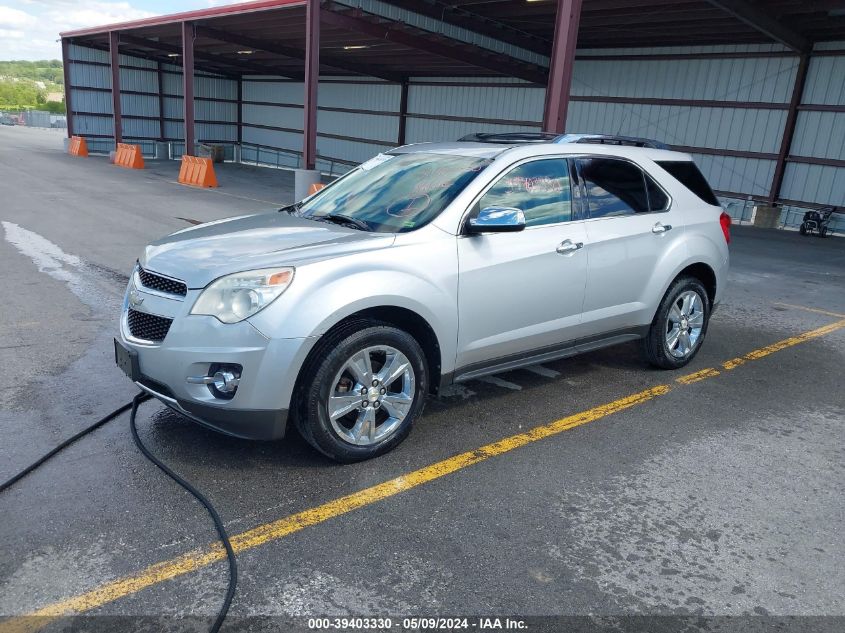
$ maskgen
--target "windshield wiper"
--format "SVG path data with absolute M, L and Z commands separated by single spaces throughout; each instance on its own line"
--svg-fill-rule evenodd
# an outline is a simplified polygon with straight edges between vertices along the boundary
M 366 222 L 346 215 L 334 213 L 311 218 L 335 223 L 341 225 L 351 225 L 360 230 L 370 232 L 372 229 Z
M 286 212 L 292 215 L 295 215 L 301 207 L 304 201 L 300 201 L 280 208 L 279 207 L 278 212 Z

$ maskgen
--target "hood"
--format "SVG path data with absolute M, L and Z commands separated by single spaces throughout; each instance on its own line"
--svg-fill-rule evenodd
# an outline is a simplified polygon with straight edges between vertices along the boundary
M 227 274 L 275 266 L 295 266 L 303 263 L 391 245 L 396 237 L 392 234 L 371 233 L 292 216 L 286 213 L 270 212 L 215 221 L 184 229 L 154 242 L 146 247 L 140 262 L 144 268 L 185 281 L 190 289 L 202 288 L 215 279 Z

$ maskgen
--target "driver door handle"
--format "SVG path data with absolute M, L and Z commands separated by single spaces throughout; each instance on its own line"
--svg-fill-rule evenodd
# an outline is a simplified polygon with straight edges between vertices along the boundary
M 567 255 L 565 254 L 570 254 L 580 249 L 584 246 L 584 242 L 573 242 L 569 239 L 566 239 L 557 246 L 556 251 L 557 253 Z
M 666 232 L 672 229 L 672 225 L 668 224 L 662 224 L 661 222 L 657 222 L 651 229 L 653 233 L 657 234 L 661 234 Z

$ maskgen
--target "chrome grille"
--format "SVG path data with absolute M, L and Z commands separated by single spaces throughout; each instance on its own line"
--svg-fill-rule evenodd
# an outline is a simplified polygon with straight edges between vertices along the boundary
M 139 266 L 138 271 L 139 280 L 144 287 L 165 293 L 181 296 L 186 296 L 187 292 L 187 287 L 185 283 L 148 271 Z
M 173 319 L 138 311 L 130 308 L 127 315 L 127 323 L 129 331 L 132 336 L 142 340 L 154 342 L 161 342 L 167 334 Z

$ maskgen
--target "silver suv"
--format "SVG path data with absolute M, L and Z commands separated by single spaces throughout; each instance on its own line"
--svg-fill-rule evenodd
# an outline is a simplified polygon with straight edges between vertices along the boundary
M 606 137 L 478 134 L 471 141 L 404 146 L 371 159 L 307 199 L 274 212 L 233 218 L 184 229 L 146 247 L 130 278 L 115 346 L 116 360 L 138 386 L 177 411 L 209 427 L 242 438 L 281 439 L 291 421 L 310 444 L 333 460 L 354 461 L 380 455 L 401 443 L 422 411 L 425 398 L 450 384 L 640 338 L 648 362 L 668 370 L 685 366 L 702 346 L 711 313 L 725 291 L 730 221 L 689 155 L 669 151 L 647 141 Z

